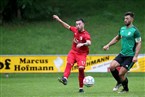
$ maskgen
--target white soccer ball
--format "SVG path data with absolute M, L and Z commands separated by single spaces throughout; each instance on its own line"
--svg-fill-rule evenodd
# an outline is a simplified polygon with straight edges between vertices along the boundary
M 92 87 L 94 85 L 95 81 L 93 77 L 91 76 L 86 76 L 83 80 L 83 84 L 88 87 Z

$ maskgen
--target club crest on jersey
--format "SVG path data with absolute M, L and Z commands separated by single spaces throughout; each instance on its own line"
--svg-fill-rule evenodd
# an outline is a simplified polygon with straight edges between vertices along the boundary
M 130 33 L 132 32 L 128 32 L 128 35 L 132 34 Z

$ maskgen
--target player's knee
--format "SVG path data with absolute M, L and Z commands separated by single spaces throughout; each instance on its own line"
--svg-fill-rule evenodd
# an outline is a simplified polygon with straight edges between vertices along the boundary
M 111 66 L 109 67 L 110 71 L 114 71 L 115 70 L 115 66 Z
M 126 78 L 125 77 L 125 72 L 120 71 L 119 73 L 119 77 L 122 79 Z
M 119 71 L 119 75 L 120 77 L 124 76 L 122 72 L 121 74 Z
M 121 80 L 125 80 L 125 74 L 121 73 L 119 73 L 119 78 L 120 76 Z
M 67 62 L 67 66 L 68 65 L 74 66 L 73 65 L 71 62 Z
M 111 70 L 109 71 L 114 71 L 119 65 L 116 61 L 112 61 L 109 68 Z
M 128 71 L 126 68 L 122 67 L 121 67 L 119 71 L 119 75 L 120 77 L 124 77 L 125 75 Z

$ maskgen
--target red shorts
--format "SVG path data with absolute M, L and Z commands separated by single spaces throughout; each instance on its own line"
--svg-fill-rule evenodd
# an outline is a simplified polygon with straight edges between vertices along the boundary
M 77 63 L 78 66 L 84 66 L 85 68 L 86 62 L 87 53 L 79 53 L 73 50 L 70 50 L 70 51 L 67 57 L 67 62 L 73 65 L 75 64 L 73 63 Z

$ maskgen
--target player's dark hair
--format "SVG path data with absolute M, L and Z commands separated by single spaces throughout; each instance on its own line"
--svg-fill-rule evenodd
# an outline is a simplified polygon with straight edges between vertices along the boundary
M 85 22 L 83 18 L 79 18 L 75 20 L 78 21 L 82 21 L 84 24 Z
M 133 19 L 134 17 L 134 13 L 132 12 L 127 12 L 123 15 L 125 16 L 130 15 Z

